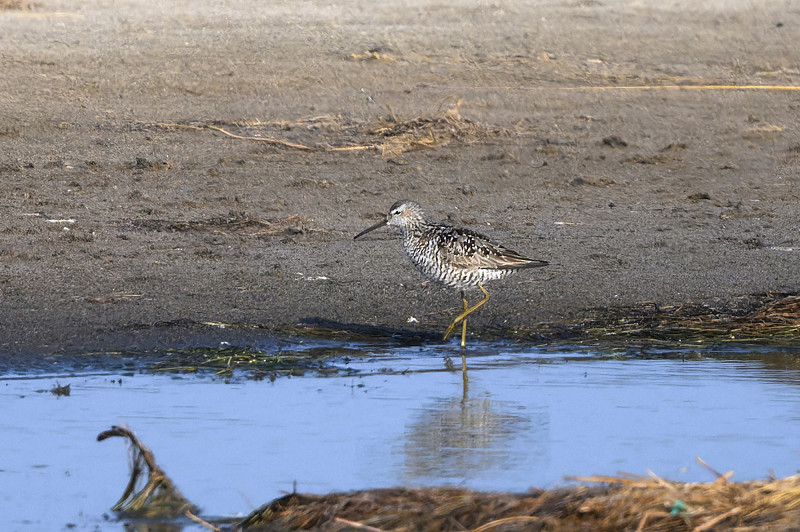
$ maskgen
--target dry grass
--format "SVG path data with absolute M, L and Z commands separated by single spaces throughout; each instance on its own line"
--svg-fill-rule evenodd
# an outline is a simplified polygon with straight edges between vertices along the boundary
M 374 50 L 367 50 L 363 52 L 350 54 L 351 59 L 357 61 L 376 61 L 395 62 L 395 59 L 387 54 L 376 49 Z
M 326 233 L 324 229 L 314 227 L 313 220 L 294 215 L 285 218 L 264 220 L 252 218 L 242 213 L 231 213 L 227 216 L 202 220 L 171 220 L 155 219 L 135 220 L 129 223 L 139 229 L 168 232 L 186 232 L 190 231 L 215 233 L 224 235 L 257 236 L 270 236 L 293 235 L 311 233 Z
M 776 344 L 785 343 L 794 344 L 800 337 L 800 294 L 766 294 L 740 297 L 738 302 L 720 309 L 704 303 L 689 302 L 677 307 L 661 307 L 645 304 L 634 307 L 617 309 L 614 315 L 608 315 L 608 311 L 599 311 L 603 315 L 576 325 L 571 333 L 579 332 L 584 338 L 606 342 L 618 340 L 644 340 L 650 343 L 679 341 L 683 342 L 708 341 L 717 343 L 734 342 L 747 342 Z
M 742 133 L 742 137 L 749 140 L 768 140 L 776 138 L 786 129 L 782 126 L 773 124 L 762 124 L 757 126 L 747 129 Z
M 11 10 L 31 10 L 35 4 L 22 0 L 0 0 L 0 11 Z
M 423 148 L 433 148 L 445 145 L 453 141 L 472 142 L 483 139 L 489 136 L 489 131 L 483 127 L 461 116 L 459 112 L 460 101 L 451 108 L 432 117 L 420 117 L 407 121 L 392 120 L 368 132 L 381 138 L 381 153 L 388 155 L 395 155 Z
M 713 483 L 691 484 L 670 482 L 653 475 L 649 477 L 591 477 L 575 479 L 595 486 L 583 485 L 546 491 L 540 490 L 526 494 L 482 493 L 455 488 L 387 489 L 323 495 L 290 494 L 274 501 L 255 511 L 239 524 L 242 528 L 257 530 L 315 530 L 334 531 L 362 528 L 368 530 L 417 531 L 470 530 L 477 532 L 509 530 L 588 531 L 649 531 L 760 530 L 767 526 L 772 530 L 788 530 L 800 520 L 800 476 L 761 482 L 732 483 L 722 474 Z
M 168 518 L 184 514 L 188 512 L 196 512 L 196 508 L 183 496 L 177 488 L 156 463 L 153 453 L 143 444 L 129 428 L 121 426 L 112 426 L 110 430 L 105 431 L 96 436 L 99 442 L 111 437 L 123 437 L 130 443 L 131 457 L 131 475 L 123 494 L 112 509 L 116 512 L 126 516 L 153 518 Z
M 255 120 L 227 124 L 218 122 L 201 124 L 147 123 L 139 126 L 184 130 L 211 130 L 233 139 L 268 144 L 283 148 L 302 151 L 349 152 L 374 151 L 383 155 L 396 155 L 414 150 L 435 148 L 457 141 L 466 143 L 484 139 L 496 133 L 460 115 L 459 109 L 461 101 L 457 100 L 449 109 L 437 111 L 432 117 L 423 115 L 409 120 L 401 120 L 394 116 L 383 119 L 379 125 L 356 122 L 345 122 L 339 117 L 326 116 L 288 121 L 263 122 Z M 290 130 L 295 139 L 279 138 Z
M 290 494 L 268 503 L 233 525 L 234 529 L 259 530 L 308 530 L 337 531 L 350 529 L 409 532 L 533 530 L 564 531 L 582 530 L 598 532 L 624 530 L 662 532 L 725 530 L 747 531 L 764 530 L 796 530 L 800 517 L 800 475 L 780 479 L 735 483 L 728 480 L 732 473 L 720 474 L 699 459 L 717 478 L 709 483 L 680 483 L 667 481 L 651 473 L 648 477 L 630 475 L 617 477 L 573 477 L 580 485 L 550 490 L 533 490 L 528 493 L 486 493 L 457 488 L 379 489 L 322 495 Z M 98 435 L 98 442 L 114 436 L 126 438 L 131 448 L 131 476 L 122 496 L 112 509 L 124 516 L 166 521 L 182 514 L 214 531 L 220 528 L 197 517 L 197 510 L 180 492 L 156 463 L 153 453 L 126 427 L 114 426 Z
M 793 326 L 796 328 L 800 327 L 800 295 L 788 295 L 790 296 L 781 297 L 769 303 L 754 313 L 750 316 L 748 322 L 753 326 L 786 325 Z

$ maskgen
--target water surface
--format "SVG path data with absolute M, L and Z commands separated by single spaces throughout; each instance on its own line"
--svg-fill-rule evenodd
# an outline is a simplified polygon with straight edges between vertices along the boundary
M 313 493 L 396 486 L 452 485 L 482 490 L 518 491 L 566 484 L 564 475 L 614 475 L 620 472 L 647 474 L 647 469 L 675 481 L 710 481 L 715 477 L 694 460 L 697 455 L 721 472 L 735 470 L 734 480 L 763 479 L 773 472 L 778 476 L 794 475 L 800 467 L 800 351 L 745 348 L 614 352 L 588 348 L 534 348 L 500 344 L 472 347 L 468 352 L 469 388 L 463 389 L 458 348 L 447 346 L 399 347 L 328 344 L 351 353 L 325 362 L 334 372 L 307 372 L 304 376 L 255 381 L 240 375 L 227 379 L 208 374 L 195 375 L 155 374 L 143 370 L 142 357 L 113 355 L 48 360 L 33 366 L 3 366 L 0 381 L 0 434 L 4 435 L 0 463 L 0 517 L 4 530 L 61 530 L 72 524 L 79 530 L 123 530 L 109 510 L 123 491 L 128 475 L 127 453 L 121 439 L 95 442 L 96 435 L 114 424 L 128 424 L 153 451 L 157 460 L 189 500 L 201 507 L 205 516 L 245 515 L 257 506 L 294 489 Z M 71 384 L 69 397 L 57 397 L 47 391 L 57 384 Z M 452 356 L 457 371 L 446 370 L 445 356 Z

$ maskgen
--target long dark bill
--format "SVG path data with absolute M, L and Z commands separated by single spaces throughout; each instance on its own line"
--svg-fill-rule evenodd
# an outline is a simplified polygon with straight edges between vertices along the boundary
M 384 219 L 374 225 L 355 235 L 353 239 L 355 240 L 364 235 L 374 230 L 384 226 L 387 225 L 388 219 Z

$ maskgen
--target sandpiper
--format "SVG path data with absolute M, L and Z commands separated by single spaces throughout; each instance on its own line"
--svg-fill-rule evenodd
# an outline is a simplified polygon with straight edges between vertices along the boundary
M 458 323 L 462 323 L 461 347 L 465 347 L 467 316 L 489 301 L 489 293 L 482 285 L 490 281 L 503 278 L 520 269 L 547 266 L 547 261 L 527 258 L 501 245 L 492 243 L 488 237 L 467 229 L 427 221 L 419 204 L 410 200 L 400 200 L 393 205 L 384 219 L 356 235 L 354 240 L 371 231 L 387 225 L 397 227 L 402 234 L 404 250 L 419 271 L 431 280 L 460 290 L 464 309 L 453 321 L 444 333 L 444 340 L 448 339 Z M 463 290 L 477 285 L 485 297 L 471 308 L 468 304 Z

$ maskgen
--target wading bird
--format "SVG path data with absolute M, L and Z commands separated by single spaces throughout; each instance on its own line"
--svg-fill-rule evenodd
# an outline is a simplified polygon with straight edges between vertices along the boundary
M 470 230 L 427 221 L 419 204 L 410 200 L 400 200 L 393 205 L 384 219 L 356 235 L 354 240 L 374 230 L 387 225 L 397 227 L 402 235 L 404 250 L 419 271 L 431 280 L 460 290 L 464 309 L 452 322 L 444 334 L 444 340 L 448 339 L 458 324 L 462 323 L 461 346 L 465 348 L 467 317 L 489 300 L 489 294 L 483 285 L 490 281 L 503 278 L 520 269 L 547 266 L 547 261 L 528 258 L 498 244 L 494 244 L 485 236 Z M 483 292 L 484 298 L 473 306 L 469 306 L 464 293 L 465 289 L 476 286 Z

